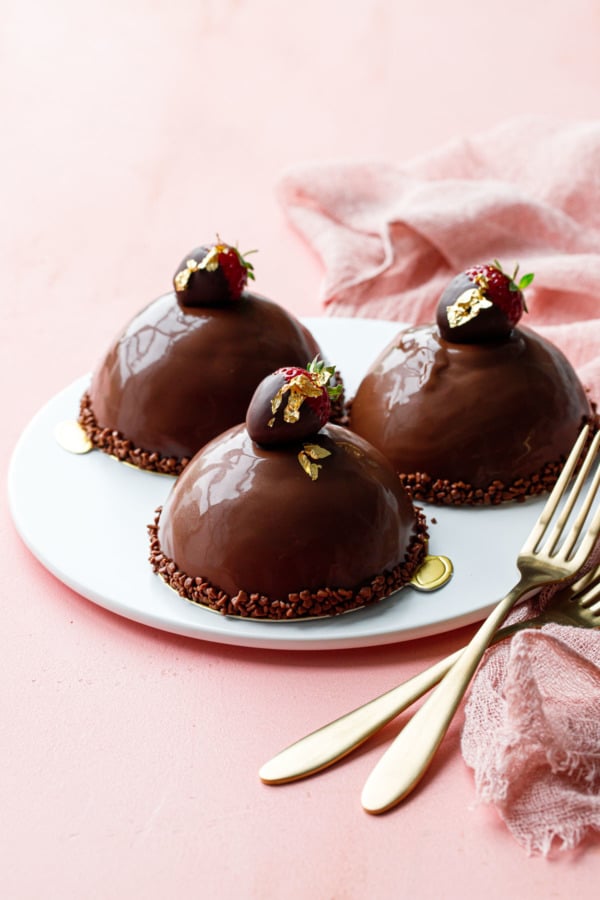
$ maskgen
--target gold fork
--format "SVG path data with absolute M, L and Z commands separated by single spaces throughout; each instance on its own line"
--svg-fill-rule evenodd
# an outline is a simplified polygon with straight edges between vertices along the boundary
M 501 624 L 517 601 L 546 585 L 559 583 L 575 576 L 585 563 L 593 550 L 600 532 L 600 507 L 595 513 L 590 524 L 585 527 L 597 494 L 600 481 L 600 467 L 596 466 L 595 473 L 579 509 L 574 513 L 580 494 L 596 460 L 600 438 L 600 432 L 595 435 L 572 486 L 568 487 L 581 458 L 589 430 L 587 425 L 582 431 L 538 519 L 517 558 L 520 577 L 516 585 L 496 606 L 433 692 L 406 725 L 372 771 L 363 789 L 361 800 L 364 809 L 371 813 L 384 812 L 408 795 L 424 775 L 448 728 L 454 714 L 483 655 Z M 553 526 L 551 524 L 563 498 L 565 502 Z M 575 520 L 568 525 L 573 513 Z
M 428 669 L 295 742 L 264 764 L 259 773 L 260 778 L 267 784 L 281 784 L 312 775 L 334 764 L 356 749 L 439 682 L 461 655 L 462 648 Z M 494 636 L 491 643 L 497 643 L 524 629 L 539 628 L 550 622 L 577 627 L 600 628 L 600 565 L 574 583 L 559 590 L 549 599 L 544 610 L 533 617 L 516 622 L 502 628 Z

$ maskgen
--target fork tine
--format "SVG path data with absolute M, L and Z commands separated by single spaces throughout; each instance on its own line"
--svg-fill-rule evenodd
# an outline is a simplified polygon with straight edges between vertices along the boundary
M 571 553 L 575 545 L 588 516 L 594 502 L 600 486 L 600 466 L 598 466 L 584 502 L 571 532 L 570 539 L 566 545 L 569 553 L 569 558 L 574 558 L 581 557 L 582 553 L 583 544 L 575 554 Z M 586 553 L 586 558 L 593 546 L 598 535 L 598 509 L 596 512 L 585 538 L 585 542 L 588 546 L 588 553 Z M 600 438 L 600 432 L 596 437 Z
M 582 449 L 586 442 L 590 427 L 586 425 L 582 430 L 568 457 L 539 517 L 528 537 L 521 552 L 533 553 L 537 547 L 545 532 L 571 479 L 580 457 Z
M 565 542 L 565 546 L 560 551 L 561 557 L 569 562 L 576 569 L 583 566 L 592 551 L 600 533 L 600 508 L 597 509 L 591 523 L 587 526 L 582 540 L 577 550 L 573 553 L 573 546 L 578 539 L 600 486 L 600 468 L 595 476 L 593 484 L 589 492 L 584 505 Z
M 587 596 L 587 591 L 592 590 L 596 581 L 600 584 L 600 565 L 599 565 L 589 570 L 575 581 L 571 583 L 570 589 L 573 597 L 577 599 L 581 595 Z
M 580 545 L 575 553 L 571 553 L 568 559 L 575 569 L 581 568 L 588 558 L 598 540 L 600 533 L 600 506 L 596 511 L 591 523 L 586 530 Z M 594 495 L 590 498 L 590 504 L 595 499 L 595 495 L 600 484 L 600 469 L 595 482 Z M 576 539 L 578 537 L 584 522 L 582 520 L 578 525 Z
M 595 602 L 600 595 L 600 580 L 597 584 L 589 588 L 581 599 L 577 600 L 578 604 L 582 607 L 589 608 L 593 608 L 596 604 Z
M 595 602 L 597 603 L 592 604 L 591 606 L 587 607 L 589 611 L 596 615 L 600 616 L 600 600 L 599 600 Z
M 556 547 L 588 476 L 597 454 L 600 437 L 600 431 L 595 436 L 582 463 L 576 478 L 566 497 L 566 501 L 549 538 L 545 549 L 551 556 L 555 551 Z M 583 517 L 577 517 L 576 525 L 580 528 L 570 535 L 572 539 L 566 550 L 567 544 L 566 540 L 561 549 L 561 554 L 566 558 L 576 542 L 578 535 L 589 510 L 593 499 L 593 494 Z M 594 490 L 598 487 L 594 481 Z

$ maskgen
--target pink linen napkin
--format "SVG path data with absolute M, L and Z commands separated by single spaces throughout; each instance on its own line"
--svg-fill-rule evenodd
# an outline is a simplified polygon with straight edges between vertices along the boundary
M 450 279 L 468 266 L 499 259 L 508 270 L 519 261 L 522 273 L 533 271 L 536 279 L 526 293 L 529 312 L 524 321 L 559 346 L 572 362 L 595 402 L 600 401 L 600 122 L 564 124 L 534 117 L 509 122 L 476 137 L 455 140 L 435 152 L 406 164 L 378 163 L 307 164 L 289 171 L 279 183 L 280 198 L 291 221 L 320 256 L 326 269 L 321 294 L 328 313 L 392 319 L 411 324 L 433 321 L 439 296 Z M 556 842 L 564 849 L 574 847 L 589 829 L 600 829 L 600 633 L 550 625 L 542 631 L 526 631 L 490 650 L 476 677 L 466 707 L 462 747 L 465 760 L 474 770 L 478 798 L 493 803 L 513 835 L 528 851 L 547 854 Z
M 600 639 L 596 632 L 560 625 L 548 625 L 539 631 L 526 630 L 491 649 L 475 678 L 466 707 L 462 739 L 463 758 L 474 770 L 477 796 L 481 801 L 493 804 L 516 840 L 528 851 L 547 855 L 556 843 L 562 850 L 573 849 L 590 830 L 600 830 Z
M 529 312 L 524 321 L 561 347 L 596 400 L 600 394 L 600 122 L 564 123 L 529 117 L 508 122 L 478 136 L 453 140 L 437 151 L 403 165 L 377 162 L 298 165 L 284 175 L 278 186 L 279 197 L 292 223 L 322 259 L 325 271 L 321 295 L 329 314 L 395 319 L 412 325 L 433 320 L 438 298 L 450 279 L 468 266 L 499 259 L 508 270 L 518 261 L 522 273 L 533 271 L 536 279 L 526 293 Z

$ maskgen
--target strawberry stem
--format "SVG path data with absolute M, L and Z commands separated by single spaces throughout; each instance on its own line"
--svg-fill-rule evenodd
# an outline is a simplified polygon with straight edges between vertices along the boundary
M 517 283 L 517 278 L 520 266 L 517 262 L 512 276 L 509 277 L 504 271 L 500 263 L 496 258 L 493 263 L 495 268 L 508 279 L 509 289 L 512 293 L 520 291 L 521 292 L 529 286 L 534 281 L 534 273 L 528 273 L 522 276 L 520 280 Z M 528 311 L 524 301 L 523 303 L 524 311 Z
M 335 374 L 335 366 L 325 366 L 325 362 L 317 355 L 312 361 L 308 363 L 306 370 L 311 374 L 318 376 L 318 382 L 320 386 L 325 387 L 330 398 L 335 399 L 340 396 L 343 390 L 342 385 L 330 386 L 328 382 Z

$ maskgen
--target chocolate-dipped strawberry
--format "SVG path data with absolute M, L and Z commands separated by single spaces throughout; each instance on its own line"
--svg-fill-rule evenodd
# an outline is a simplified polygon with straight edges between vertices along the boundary
M 470 268 L 453 279 L 444 291 L 438 304 L 436 320 L 442 338 L 455 343 L 476 344 L 505 339 L 518 323 L 526 307 L 523 291 L 533 280 L 533 274 L 526 274 L 517 281 L 518 265 L 511 276 L 505 273 L 497 260 L 492 264 L 478 265 Z
M 202 246 L 194 249 L 180 263 L 173 280 L 175 291 L 181 305 L 193 307 L 211 307 L 223 305 L 239 300 L 245 289 L 248 279 L 254 280 L 253 267 L 237 248 L 223 242 L 218 238 L 216 243 Z
M 343 389 L 341 385 L 330 386 L 330 382 L 335 372 L 335 367 L 326 365 L 317 358 L 304 368 L 294 367 L 283 367 L 266 377 L 258 386 L 249 405 L 246 418 L 246 426 L 251 439 L 264 446 L 279 445 L 302 440 L 314 434 L 327 423 L 331 415 L 331 400 L 337 398 Z

